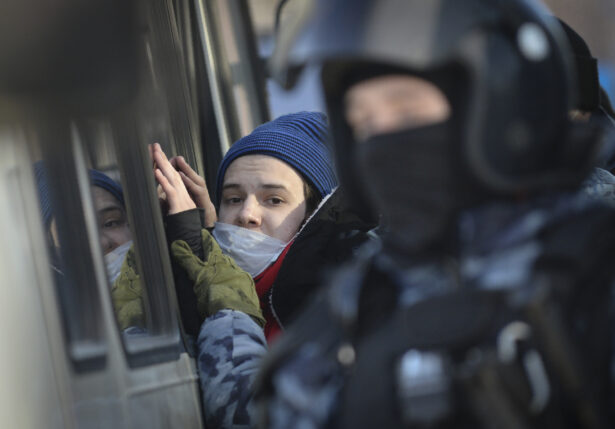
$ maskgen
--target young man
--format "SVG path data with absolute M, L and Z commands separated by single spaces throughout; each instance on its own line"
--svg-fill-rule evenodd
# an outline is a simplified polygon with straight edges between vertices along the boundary
M 260 126 L 233 145 L 222 160 L 218 173 L 216 187 L 216 204 L 219 208 L 217 216 L 208 195 L 204 180 L 198 176 L 182 158 L 167 159 L 158 144 L 153 146 L 153 158 L 157 166 L 155 174 L 165 194 L 169 210 L 166 218 L 168 241 L 183 240 L 191 246 L 196 256 L 203 258 L 198 206 L 206 211 L 204 225 L 211 226 L 214 219 L 220 218 L 211 232 L 223 251 L 254 278 L 266 321 L 265 336 L 271 340 L 279 333 L 282 326 L 291 320 L 319 283 L 321 268 L 336 265 L 351 254 L 358 245 L 367 239 L 365 232 L 372 227 L 352 212 L 345 202 L 342 192 L 335 189 L 337 182 L 326 143 L 327 127 L 325 117 L 322 113 L 301 112 L 283 116 Z M 122 295 L 125 288 L 116 286 L 117 293 Z M 121 325 L 125 328 L 128 321 L 121 321 Z M 323 205 L 315 212 L 321 201 Z
M 258 393 L 263 427 L 358 428 L 389 427 L 609 427 L 613 325 L 611 299 L 615 270 L 609 262 L 615 254 L 615 212 L 577 191 L 599 147 L 594 128 L 568 119 L 573 97 L 565 42 L 559 29 L 528 1 L 418 0 L 358 0 L 350 8 L 344 0 L 321 0 L 301 27 L 282 32 L 298 39 L 277 41 L 280 49 L 273 59 L 280 77 L 306 63 L 320 64 L 340 179 L 354 200 L 382 214 L 385 226 L 381 246 L 369 246 L 352 265 L 339 271 L 317 301 L 295 322 L 266 361 Z
M 204 182 L 181 158 L 168 159 L 157 144 L 152 150 L 156 165 L 155 175 L 163 190 L 168 207 L 167 234 L 174 259 L 187 273 L 193 284 L 203 322 L 198 339 L 199 361 L 206 422 L 210 427 L 226 427 L 251 423 L 246 407 L 252 395 L 252 381 L 266 346 L 294 318 L 320 285 L 322 270 L 339 264 L 367 239 L 366 231 L 372 228 L 348 207 L 341 190 L 335 189 L 337 182 L 326 143 L 327 127 L 325 116 L 320 113 L 302 112 L 283 116 L 261 126 L 234 144 L 221 162 L 216 183 L 216 199 L 218 214 L 206 213 L 212 208 Z M 120 325 L 141 324 L 143 317 L 140 295 L 133 293 L 139 285 L 133 269 L 126 265 L 113 293 L 120 311 Z M 218 218 L 212 232 L 202 230 L 197 206 L 206 209 L 204 226 Z

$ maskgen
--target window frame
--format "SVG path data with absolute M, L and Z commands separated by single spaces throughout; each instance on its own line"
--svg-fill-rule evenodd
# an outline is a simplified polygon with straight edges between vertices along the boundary
M 106 365 L 108 350 L 100 292 L 100 285 L 107 282 L 98 232 L 98 228 L 90 190 L 90 183 L 83 150 L 72 131 L 69 119 L 61 117 L 48 116 L 39 123 L 41 134 L 45 138 L 39 144 L 47 180 L 53 215 L 56 224 L 62 260 L 69 262 L 62 265 L 62 284 L 58 283 L 59 276 L 54 276 L 55 291 L 59 304 L 66 341 L 67 353 L 73 368 L 78 373 L 97 371 L 103 369 Z

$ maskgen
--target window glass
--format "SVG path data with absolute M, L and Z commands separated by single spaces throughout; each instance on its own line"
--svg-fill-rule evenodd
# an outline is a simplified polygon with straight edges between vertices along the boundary
M 269 100 L 271 117 L 274 118 L 286 114 L 304 110 L 325 112 L 324 100 L 320 89 L 319 70 L 315 67 L 308 67 L 301 76 L 295 87 L 288 91 L 284 90 L 277 82 L 272 79 L 268 78 L 266 82 L 267 93 Z M 249 3 L 260 55 L 263 63 L 266 64 L 274 49 L 275 37 L 276 13 L 281 0 L 249 0 Z M 282 24 L 287 20 L 296 18 L 303 8 L 304 0 L 299 1 L 288 1 L 283 5 L 279 19 Z
M 148 364 L 156 354 L 160 356 L 162 340 L 166 338 L 168 354 L 177 353 L 178 323 L 185 333 L 196 337 L 200 325 L 192 285 L 171 262 L 164 229 L 165 215 L 154 177 L 148 146 L 158 141 L 168 157 L 180 155 L 198 172 L 202 173 L 203 158 L 202 153 L 197 77 L 200 70 L 195 64 L 195 40 L 190 38 L 193 23 L 191 3 L 181 0 L 167 3 L 147 3 L 141 15 L 144 30 L 139 37 L 139 61 L 137 97 L 130 105 L 109 119 L 112 141 L 102 143 L 113 146 L 125 193 L 128 219 L 135 244 L 134 260 L 130 253 L 112 290 L 120 325 L 124 332 L 127 349 L 133 364 Z M 147 336 L 156 336 L 156 353 L 151 352 Z M 135 295 L 143 298 L 147 304 L 144 313 L 140 314 L 140 302 Z M 133 280 L 133 267 L 138 271 L 139 281 Z M 100 148 L 94 148 L 91 153 L 100 153 Z M 134 291 L 140 285 L 142 290 Z
M 186 342 L 181 332 L 197 336 L 201 321 L 196 313 L 196 299 L 187 278 L 178 274 L 171 261 L 164 228 L 165 214 L 154 175 L 148 146 L 158 141 L 168 156 L 181 155 L 198 172 L 202 172 L 202 153 L 197 76 L 202 70 L 196 66 L 194 38 L 190 39 L 194 16 L 189 1 L 179 0 L 174 2 L 141 3 L 138 49 L 137 86 L 134 99 L 112 112 L 102 115 L 73 119 L 74 138 L 82 148 L 85 166 L 90 182 L 89 191 L 98 234 L 97 242 L 104 272 L 106 292 L 110 294 L 117 326 L 121 332 L 130 366 L 138 366 L 176 357 Z
M 111 297 L 115 321 L 124 342 L 129 364 L 136 366 L 177 358 L 180 344 L 174 287 L 156 187 L 152 172 L 152 165 L 147 148 L 152 133 L 166 134 L 165 116 L 157 112 L 152 113 L 152 121 L 157 120 L 155 125 L 142 126 L 147 118 L 139 115 L 131 108 L 110 117 L 81 119 L 75 122 L 74 139 L 83 147 L 84 163 L 87 172 L 88 188 L 97 235 L 96 241 L 102 262 L 104 275 L 104 292 Z M 147 101 L 156 95 L 148 94 Z

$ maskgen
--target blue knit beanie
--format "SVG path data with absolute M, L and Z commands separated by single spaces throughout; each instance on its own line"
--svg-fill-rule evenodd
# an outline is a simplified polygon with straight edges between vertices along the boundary
M 234 160 L 242 156 L 258 154 L 271 156 L 283 161 L 299 171 L 322 197 L 328 195 L 337 184 L 332 157 L 325 141 L 327 137 L 328 129 L 325 114 L 318 112 L 301 112 L 281 116 L 254 129 L 252 133 L 240 139 L 232 145 L 222 160 L 217 174 L 216 189 L 216 199 L 218 206 L 221 200 L 222 186 L 227 168 Z
M 121 185 L 111 178 L 105 174 L 97 170 L 89 169 L 91 185 L 96 186 L 103 189 L 107 191 L 115 197 L 120 203 L 125 208 L 125 203 L 124 199 L 123 192 Z
M 51 204 L 51 197 L 49 193 L 49 187 L 46 170 L 42 161 L 39 161 L 34 164 L 35 175 L 38 191 L 41 212 L 45 227 L 48 227 L 53 215 Z M 118 183 L 103 173 L 97 170 L 89 170 L 91 185 L 99 187 L 109 192 L 125 207 L 125 205 L 122 188 Z

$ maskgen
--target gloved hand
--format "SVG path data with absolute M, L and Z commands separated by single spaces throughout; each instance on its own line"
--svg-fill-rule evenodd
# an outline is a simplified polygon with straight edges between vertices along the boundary
M 113 285 L 111 290 L 112 300 L 116 316 L 121 330 L 125 329 L 132 326 L 145 327 L 145 318 L 142 298 L 143 292 L 140 280 L 140 276 L 137 273 L 137 268 L 134 250 L 134 246 L 131 246 L 122 265 L 120 273 Z
M 203 230 L 202 235 L 205 260 L 203 261 L 193 254 L 188 244 L 180 240 L 173 242 L 171 249 L 173 256 L 177 262 L 187 273 L 194 286 L 194 290 L 197 297 L 197 305 L 200 315 L 205 318 L 210 316 L 223 309 L 237 310 L 249 315 L 262 327 L 265 323 L 252 277 L 246 272 L 239 268 L 231 257 L 223 254 L 218 244 L 207 230 Z

